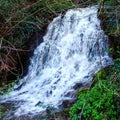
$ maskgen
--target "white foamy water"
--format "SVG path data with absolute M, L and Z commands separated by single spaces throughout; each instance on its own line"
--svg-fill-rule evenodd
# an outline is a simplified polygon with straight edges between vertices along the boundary
M 20 85 L 15 86 L 15 90 L 12 91 L 9 95 L 3 96 L 3 102 L 10 101 L 22 101 L 19 107 L 15 111 L 15 115 L 18 116 L 30 113 L 34 114 L 39 113 L 45 110 L 49 106 L 54 106 L 56 109 L 61 104 L 63 100 L 72 99 L 67 93 L 74 91 L 74 86 L 78 83 L 84 83 L 92 81 L 93 76 L 102 66 L 104 67 L 112 63 L 112 59 L 108 55 L 107 51 L 108 47 L 108 39 L 104 32 L 100 26 L 100 21 L 97 17 L 97 12 L 98 8 L 95 6 L 87 8 L 81 9 L 74 9 L 68 10 L 64 16 L 60 15 L 53 20 L 48 27 L 46 35 L 43 38 L 44 42 L 39 45 L 34 51 L 34 55 L 31 59 L 31 63 L 29 67 L 29 71 L 27 75 L 21 81 Z

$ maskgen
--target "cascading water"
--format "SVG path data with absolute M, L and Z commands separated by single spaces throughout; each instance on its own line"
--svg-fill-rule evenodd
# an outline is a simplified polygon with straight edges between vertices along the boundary
M 108 50 L 108 39 L 104 32 L 100 26 L 100 21 L 97 17 L 97 13 L 98 7 L 95 6 L 82 9 L 74 9 L 68 10 L 64 16 L 60 15 L 52 21 L 48 27 L 46 35 L 43 38 L 44 42 L 39 45 L 34 52 L 34 56 L 32 57 L 30 66 L 29 67 L 29 71 L 27 75 L 21 81 L 20 79 L 20 84 L 15 86 L 13 91 L 8 95 L 2 97 L 2 102 L 20 101 L 19 106 L 14 113 L 15 116 L 20 116 L 24 114 L 30 114 L 28 113 L 34 114 L 39 113 L 45 110 L 49 106 L 53 106 L 57 109 L 59 105 L 61 105 L 63 100 L 73 99 L 67 94 L 74 91 L 74 86 L 78 83 L 82 83 L 82 84 L 86 83 L 91 82 L 94 74 L 102 67 L 112 64 L 112 59 L 108 55 L 107 48 Z

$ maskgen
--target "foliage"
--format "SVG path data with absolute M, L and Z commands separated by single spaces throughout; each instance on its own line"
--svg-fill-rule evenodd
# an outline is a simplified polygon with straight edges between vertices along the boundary
M 0 79 L 1 79 L 0 83 L 2 82 L 6 82 L 11 74 L 17 76 L 22 75 L 23 71 L 23 61 L 21 57 L 23 57 L 24 53 L 27 54 L 30 52 L 29 48 L 27 43 L 28 43 L 32 35 L 36 33 L 37 31 L 39 32 L 51 21 L 53 17 L 66 10 L 75 6 L 72 2 L 64 0 L 37 0 L 33 1 L 27 0 L 0 0 L 0 28 L 1 26 L 0 31 Z M 18 68 L 19 66 L 19 70 Z
M 118 0 L 98 0 L 98 3 L 102 3 L 101 4 L 100 12 L 99 12 L 102 22 L 102 27 L 104 28 L 105 32 L 107 32 L 108 35 L 117 36 L 119 36 L 120 34 L 120 5 L 119 7 L 120 1 Z
M 94 80 L 93 85 L 95 82 L 95 85 L 90 89 L 84 89 L 79 92 L 78 99 L 76 103 L 71 107 L 69 112 L 72 120 L 78 120 L 83 119 L 88 120 L 104 120 L 102 119 L 109 120 L 115 120 L 119 119 L 120 109 L 120 100 L 119 102 L 120 94 L 119 86 L 120 82 L 120 61 L 118 62 L 116 62 L 114 66 L 111 69 L 111 71 L 109 71 L 109 77 L 104 75 L 105 71 L 103 71 L 103 69 L 96 74 Z
M 2 118 L 4 118 L 2 117 L 6 115 L 6 114 L 9 110 L 9 106 L 0 105 L 0 120 L 3 120 Z
M 2 85 L 0 87 L 0 95 L 7 94 L 12 91 L 15 84 L 15 82 L 12 82 L 8 84 L 2 83 Z
M 0 117 L 1 119 L 3 114 L 2 109 L 4 108 L 1 104 L 0 107 Z
M 98 0 L 98 3 L 100 3 L 104 2 L 105 5 L 115 5 L 119 3 L 119 0 Z
M 69 0 L 71 1 L 79 8 L 81 8 L 93 5 L 97 5 L 97 2 L 99 1 L 95 0 Z

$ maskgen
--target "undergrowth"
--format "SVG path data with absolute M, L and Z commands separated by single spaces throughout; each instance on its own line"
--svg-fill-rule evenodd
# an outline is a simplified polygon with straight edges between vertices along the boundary
M 101 7 L 99 12 L 101 19 L 102 24 L 101 24 L 104 30 L 107 34 L 107 35 L 112 36 L 120 36 L 120 1 L 118 0 L 98 0 L 98 4 L 99 2 Z
M 70 109 L 69 113 L 71 117 L 72 120 L 116 120 L 120 119 L 119 115 L 120 113 L 120 91 L 119 87 L 120 83 L 120 59 L 118 59 L 115 61 L 115 65 L 113 67 L 109 68 L 109 72 L 106 74 L 104 70 L 102 69 L 96 74 L 92 84 L 91 88 L 87 89 L 83 89 L 79 92 L 78 96 L 78 100 L 77 101 Z
M 37 0 L 33 1 L 27 0 L 0 0 L 0 83 L 10 81 L 12 75 L 15 76 L 22 76 L 24 71 L 24 67 L 23 62 L 24 58 L 22 58 L 25 53 L 27 55 L 30 51 L 29 47 L 28 46 L 28 42 L 30 45 L 30 38 L 37 32 L 41 31 L 41 33 L 44 28 L 53 18 L 54 17 L 70 8 L 72 8 L 75 6 L 71 1 L 61 0 Z M 28 65 L 24 66 L 27 67 L 27 66 Z M 14 77 L 13 80 L 15 79 Z

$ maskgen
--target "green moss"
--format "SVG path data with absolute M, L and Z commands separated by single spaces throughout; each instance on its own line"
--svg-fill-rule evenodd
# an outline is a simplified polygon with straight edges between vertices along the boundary
M 102 68 L 94 75 L 96 80 L 103 79 L 105 79 L 107 75 L 106 71 Z
M 79 97 L 79 95 L 84 94 L 85 94 L 90 90 L 87 88 L 83 88 L 78 92 L 77 96 Z

